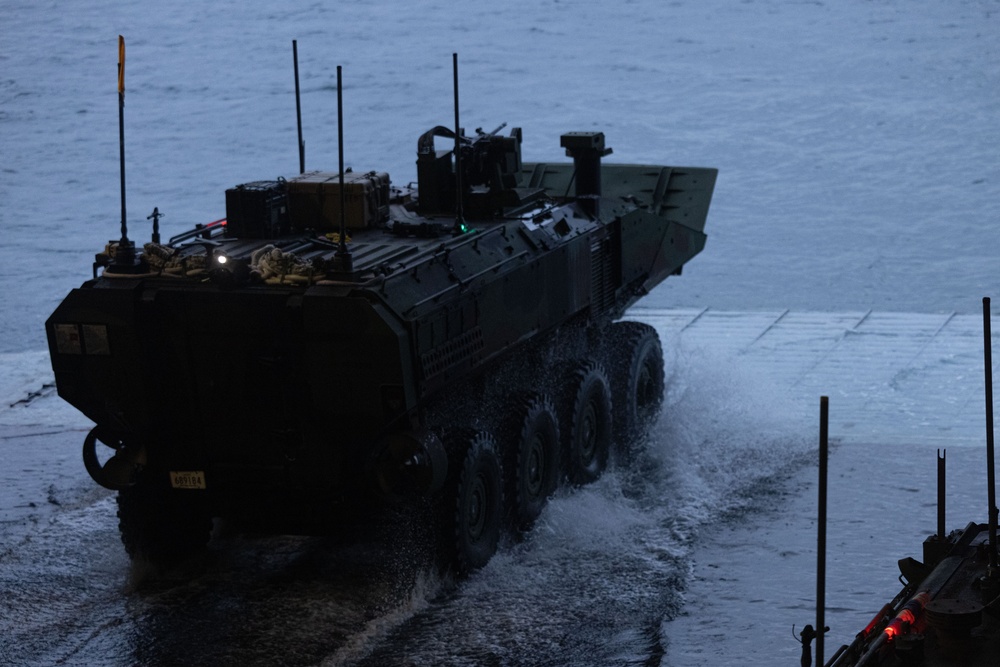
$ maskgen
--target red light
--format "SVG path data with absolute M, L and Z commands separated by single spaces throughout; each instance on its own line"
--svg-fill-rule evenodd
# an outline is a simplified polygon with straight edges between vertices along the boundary
M 892 608 L 890 604 L 886 603 L 883 607 L 871 620 L 862 632 L 863 637 L 867 637 L 880 622 L 892 612 Z
M 913 597 L 887 626 L 883 632 L 891 639 L 909 629 L 910 626 L 915 624 L 918 616 L 923 610 L 930 598 L 928 593 L 925 591 Z

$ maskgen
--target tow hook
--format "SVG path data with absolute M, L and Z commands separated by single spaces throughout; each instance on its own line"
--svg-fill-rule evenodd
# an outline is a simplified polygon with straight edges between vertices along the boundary
M 447 457 L 444 446 L 438 436 L 428 431 L 407 431 L 390 434 L 376 458 L 375 467 L 376 480 L 380 489 L 387 497 L 396 498 L 413 495 L 422 495 L 434 493 L 442 487 L 447 471 Z
M 86 469 L 94 481 L 103 487 L 113 490 L 120 490 L 135 484 L 137 476 L 146 463 L 146 452 L 144 447 L 126 443 L 122 437 L 100 426 L 95 426 L 87 435 L 83 444 L 83 460 Z M 101 464 L 97 456 L 96 445 L 98 441 L 115 452 L 108 460 Z

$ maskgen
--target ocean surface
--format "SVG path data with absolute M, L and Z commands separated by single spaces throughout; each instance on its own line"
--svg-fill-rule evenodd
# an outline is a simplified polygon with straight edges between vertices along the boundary
M 463 125 L 490 129 L 504 122 L 523 128 L 526 161 L 564 160 L 557 137 L 569 130 L 604 130 L 616 161 L 719 168 L 705 254 L 651 296 L 646 305 L 926 312 L 975 312 L 980 297 L 997 286 L 996 256 L 1000 235 L 1000 4 L 996 0 L 684 1 L 637 0 L 618 2 L 540 0 L 504 2 L 284 2 L 139 3 L 87 0 L 71 3 L 3 0 L 0 46 L 0 170 L 0 353 L 44 348 L 43 320 L 65 293 L 91 274 L 92 255 L 120 233 L 117 71 L 117 35 L 126 37 L 126 165 L 128 221 L 133 239 L 148 239 L 153 206 L 164 212 L 164 236 L 225 216 L 224 190 L 240 183 L 298 173 L 291 41 L 298 39 L 307 169 L 336 168 L 336 65 L 344 66 L 345 160 L 357 169 L 385 169 L 397 183 L 415 180 L 416 139 L 422 132 L 452 118 L 451 53 L 459 53 Z

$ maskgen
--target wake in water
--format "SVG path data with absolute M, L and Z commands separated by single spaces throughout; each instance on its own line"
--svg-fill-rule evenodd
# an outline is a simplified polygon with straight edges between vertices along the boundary
M 662 624 L 678 615 L 691 568 L 691 550 L 708 522 L 729 519 L 771 502 L 787 475 L 810 460 L 813 439 L 803 410 L 741 357 L 722 357 L 710 350 L 674 348 L 667 365 L 669 389 L 661 416 L 646 442 L 636 443 L 628 465 L 614 466 L 598 481 L 585 487 L 560 489 L 524 540 L 501 550 L 486 567 L 439 597 L 396 616 L 399 624 L 367 646 L 356 646 L 353 658 L 342 653 L 326 664 L 365 665 L 660 665 L 665 649 Z
M 667 396 L 657 429 L 645 452 L 657 462 L 663 487 L 678 504 L 674 512 L 695 521 L 704 521 L 750 510 L 792 471 L 814 460 L 816 433 L 810 406 L 806 404 L 764 366 L 743 355 L 720 354 L 709 348 L 690 348 L 678 344 L 669 346 Z
M 615 464 L 596 484 L 560 490 L 524 539 L 505 545 L 487 566 L 461 583 L 440 579 L 415 540 L 419 522 L 394 527 L 372 541 L 223 537 L 214 544 L 200 572 L 182 579 L 155 578 L 138 585 L 127 580 L 111 500 L 59 506 L 58 516 L 4 558 L 10 571 L 0 593 L 21 589 L 42 572 L 65 568 L 51 544 L 78 544 L 79 574 L 70 586 L 61 585 L 61 597 L 88 604 L 78 623 L 82 629 L 50 647 L 36 646 L 25 662 L 41 664 L 85 649 L 96 661 L 120 659 L 123 650 L 142 662 L 183 664 L 193 638 L 201 642 L 200 658 L 253 663 L 273 658 L 305 664 L 350 665 L 660 665 L 670 642 L 662 624 L 680 615 L 699 538 L 711 522 L 728 521 L 774 502 L 786 476 L 810 459 L 815 439 L 809 410 L 799 405 L 748 356 L 730 356 L 669 341 L 668 390 L 661 417 L 645 442 L 636 443 L 628 464 Z M 48 586 L 37 585 L 25 599 L 26 618 L 50 618 Z M 57 403 L 52 396 L 16 410 L 26 424 L 42 413 L 50 420 L 67 423 L 42 405 Z M 56 438 L 46 446 L 75 452 L 64 473 L 76 480 L 77 433 Z

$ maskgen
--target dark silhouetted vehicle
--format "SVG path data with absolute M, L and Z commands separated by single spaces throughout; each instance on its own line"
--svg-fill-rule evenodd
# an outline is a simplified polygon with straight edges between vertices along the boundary
M 657 333 L 645 324 L 620 320 L 627 308 L 701 251 L 716 169 L 601 163 L 609 152 L 601 132 L 566 132 L 560 142 L 573 161 L 560 164 L 521 163 L 521 131 L 460 134 L 439 126 L 418 137 L 417 183 L 398 188 L 381 171 L 307 172 L 285 179 L 247 183 L 225 191 L 226 218 L 133 251 L 114 241 L 96 259 L 93 279 L 71 292 L 45 323 L 59 394 L 97 424 L 84 442 L 85 466 L 98 483 L 118 490 L 121 534 L 129 555 L 161 559 L 179 558 L 208 542 L 212 517 L 225 517 L 257 533 L 324 534 L 361 512 L 390 503 L 433 503 L 451 562 L 462 572 L 487 563 L 504 528 L 522 529 L 533 522 L 561 480 L 583 484 L 600 476 L 614 450 L 625 449 L 659 413 L 664 387 L 663 359 Z

